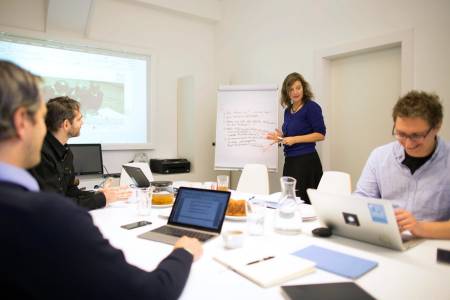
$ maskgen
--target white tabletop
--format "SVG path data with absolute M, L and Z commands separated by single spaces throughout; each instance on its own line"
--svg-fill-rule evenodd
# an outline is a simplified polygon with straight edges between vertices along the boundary
M 272 228 L 274 210 L 267 208 L 266 225 L 266 232 L 264 236 L 246 236 L 244 247 L 253 249 L 268 248 L 273 249 L 280 253 L 290 253 L 313 244 L 372 260 L 379 262 L 377 267 L 357 280 L 355 282 L 377 299 L 450 299 L 450 266 L 436 262 L 436 248 L 450 249 L 450 241 L 428 240 L 404 252 L 392 250 L 336 236 L 328 238 L 316 238 L 311 235 L 311 230 L 321 224 L 317 221 L 303 223 L 302 234 L 291 236 L 275 233 Z M 129 263 L 148 271 L 153 270 L 163 258 L 171 252 L 173 246 L 137 238 L 138 235 L 166 223 L 166 219 L 159 217 L 160 213 L 170 211 L 170 208 L 153 208 L 150 217 L 137 216 L 136 206 L 131 203 L 90 211 L 95 223 L 113 246 L 122 250 Z M 225 251 L 222 238 L 218 237 L 204 244 L 204 255 L 199 261 L 194 263 L 186 286 L 180 299 L 283 299 L 280 287 L 262 288 L 221 265 L 211 257 L 221 251 Z M 313 273 L 285 283 L 284 285 L 321 283 L 347 281 L 350 280 L 318 269 Z M 246 231 L 247 227 L 246 222 L 225 220 L 222 230 L 239 229 Z M 119 226 L 140 220 L 151 220 L 153 224 L 131 230 L 123 229 Z

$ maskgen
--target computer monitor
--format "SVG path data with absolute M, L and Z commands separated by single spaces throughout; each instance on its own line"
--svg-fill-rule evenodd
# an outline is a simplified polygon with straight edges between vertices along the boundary
M 74 170 L 76 175 L 100 174 L 101 176 L 103 173 L 103 168 L 102 155 L 101 144 L 68 144 L 69 147 L 73 153 L 74 159 Z

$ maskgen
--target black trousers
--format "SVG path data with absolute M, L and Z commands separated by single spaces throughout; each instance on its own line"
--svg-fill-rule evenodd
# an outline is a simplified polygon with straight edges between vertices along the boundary
M 310 201 L 306 191 L 309 188 L 317 188 L 323 173 L 321 162 L 319 157 L 316 151 L 315 152 L 293 157 L 285 157 L 285 161 L 283 171 L 283 176 L 289 176 L 294 178 L 297 180 L 296 185 L 296 192 L 297 196 L 301 198 L 305 203 L 310 204 Z

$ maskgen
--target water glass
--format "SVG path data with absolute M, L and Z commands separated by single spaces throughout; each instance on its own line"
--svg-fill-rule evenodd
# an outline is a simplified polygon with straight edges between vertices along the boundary
M 151 214 L 152 202 L 152 189 L 150 188 L 135 188 L 135 193 L 137 201 L 137 209 L 138 215 L 144 216 L 148 216 Z
M 266 204 L 264 200 L 253 199 L 248 201 L 247 218 L 248 231 L 250 235 L 264 235 L 265 227 L 266 208 Z
M 228 191 L 229 185 L 229 176 L 227 175 L 218 175 L 217 178 L 217 190 L 226 191 Z

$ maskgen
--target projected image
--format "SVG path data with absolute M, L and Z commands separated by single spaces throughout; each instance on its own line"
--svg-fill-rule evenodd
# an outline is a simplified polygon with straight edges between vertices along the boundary
M 45 100 L 60 96 L 68 96 L 80 102 L 84 120 L 79 137 L 72 138 L 69 143 L 100 143 L 104 145 L 141 145 L 147 143 L 150 139 L 148 128 L 150 112 L 149 106 L 150 84 L 149 80 L 150 60 L 149 56 L 81 46 L 71 46 L 67 44 L 59 44 L 58 42 L 6 36 L 0 33 L 0 58 L 10 60 L 42 77 L 44 81 L 43 90 Z
M 111 116 L 113 120 L 122 117 L 125 110 L 124 105 L 124 85 L 119 83 L 106 82 L 86 80 L 44 77 L 44 84 L 43 89 L 44 95 L 44 99 L 47 100 L 57 97 L 66 96 L 81 102 L 81 109 L 85 117 L 85 123 L 88 118 L 103 114 L 106 116 Z
M 89 80 L 71 79 L 44 76 L 43 94 L 45 101 L 60 96 L 68 96 L 80 102 L 84 123 L 82 127 L 80 137 L 73 139 L 71 142 L 83 141 L 88 139 L 93 142 L 97 142 L 105 137 L 104 128 L 121 128 L 126 121 L 124 97 L 124 85 L 120 83 Z

